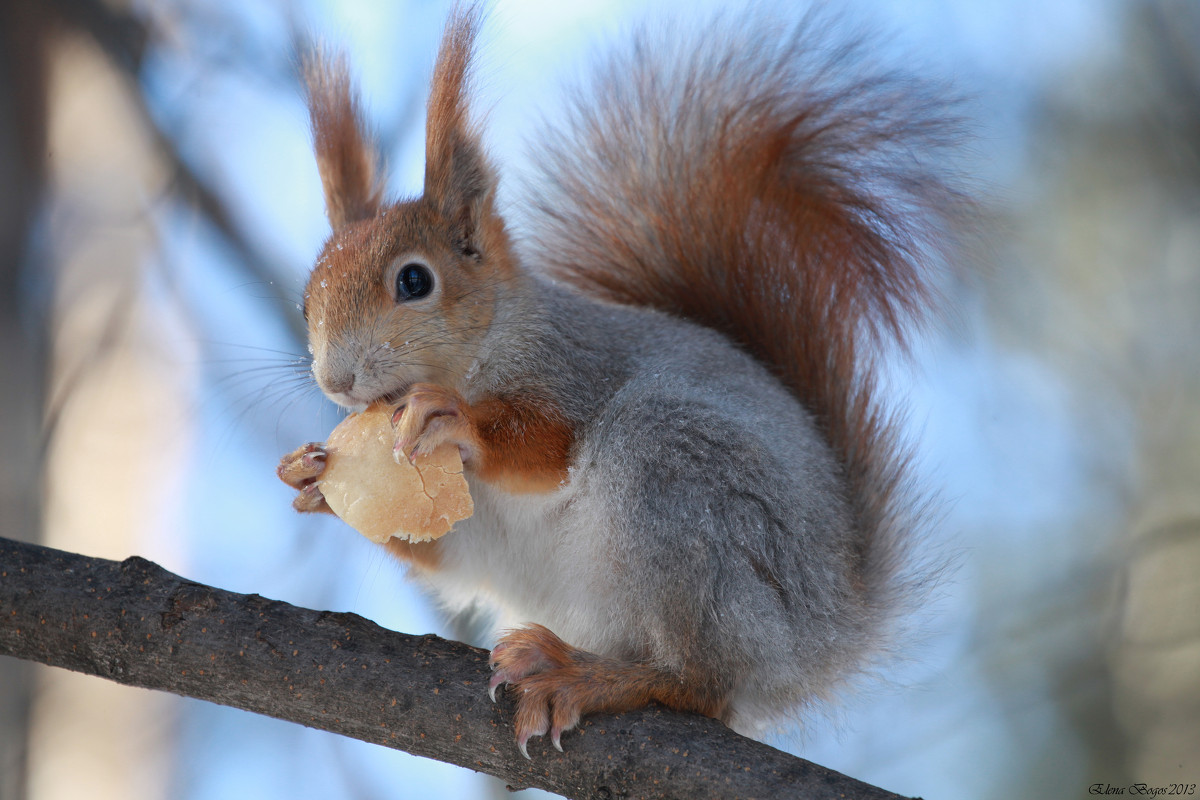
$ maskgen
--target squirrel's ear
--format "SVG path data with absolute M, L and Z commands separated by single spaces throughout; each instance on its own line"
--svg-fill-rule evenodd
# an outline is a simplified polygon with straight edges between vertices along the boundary
M 324 192 L 328 217 L 334 231 L 351 222 L 373 217 L 381 207 L 382 189 L 376 149 L 362 117 L 359 101 L 351 80 L 346 59 L 340 55 L 333 56 L 314 48 L 304 56 L 303 65 L 315 154 Z
M 456 8 L 444 32 L 434 73 L 427 112 L 425 185 L 425 197 L 451 221 L 455 246 L 466 253 L 478 252 L 478 233 L 485 216 L 491 213 L 495 177 L 483 153 L 478 131 L 470 124 L 467 94 L 471 60 L 481 15 L 478 5 Z

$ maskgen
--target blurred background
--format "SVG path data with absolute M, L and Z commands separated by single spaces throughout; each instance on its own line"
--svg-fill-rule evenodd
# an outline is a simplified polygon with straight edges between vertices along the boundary
M 1092 784 L 1200 784 L 1200 4 L 1189 0 L 854 0 L 847 13 L 886 33 L 883 55 L 958 87 L 976 130 L 962 163 L 980 188 L 982 233 L 963 257 L 967 277 L 946 286 L 954 308 L 893 383 L 907 403 L 922 476 L 946 501 L 931 546 L 956 555 L 956 568 L 920 624 L 921 639 L 879 687 L 804 728 L 777 732 L 773 744 L 902 794 L 931 798 L 1084 797 Z M 393 195 L 419 192 L 424 95 L 447 2 L 307 0 L 7 0 L 0 5 L 0 442 L 0 533 L 113 560 L 138 553 L 194 580 L 319 608 L 354 611 L 400 631 L 452 634 L 392 561 L 336 520 L 299 518 L 273 471 L 280 453 L 323 437 L 341 416 L 309 383 L 298 303 L 306 271 L 328 232 L 294 65 L 295 37 L 321 37 L 349 51 L 389 164 Z M 506 797 L 489 778 L 266 718 L 0 657 L 0 800 L 127 799 Z M 484 36 L 480 88 L 493 153 L 505 176 L 521 173 L 523 138 L 554 110 L 554 88 L 651 5 L 630 0 L 496 1 Z M 670 0 L 653 11 L 693 17 L 715 2 Z

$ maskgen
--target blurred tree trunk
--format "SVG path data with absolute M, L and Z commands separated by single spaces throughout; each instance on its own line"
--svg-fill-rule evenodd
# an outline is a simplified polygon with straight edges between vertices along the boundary
M 167 179 L 153 136 L 147 131 L 130 63 L 115 64 L 95 40 L 111 16 L 105 5 L 89 2 L 10 0 L 0 5 L 0 307 L 0 435 L 10 457 L 0 459 L 0 527 L 8 538 L 49 541 L 84 552 L 123 556 L 143 548 L 147 531 L 158 527 L 156 504 L 139 493 L 147 472 L 166 475 L 178 470 L 178 455 L 186 439 L 185 415 L 163 413 L 185 407 L 181 375 L 166 364 L 187 361 L 187 353 L 168 353 L 177 325 L 170 309 L 143 290 L 156 235 L 148 199 L 162 196 Z M 76 676 L 5 659 L 0 662 L 0 800 L 73 797 L 112 798 L 165 796 L 173 699 L 88 682 Z M 95 469 L 106 462 L 121 469 Z
M 1194 3 L 1155 0 L 1132 11 L 1130 60 L 1123 72 L 1130 76 L 1130 115 L 1117 130 L 1131 141 L 1125 159 L 1153 179 L 1153 188 L 1129 193 L 1150 198 L 1146 216 L 1127 213 L 1111 217 L 1108 224 L 1128 226 L 1128 240 L 1136 245 L 1138 277 L 1121 287 L 1136 298 L 1144 326 L 1128 347 L 1138 358 L 1129 387 L 1139 441 L 1133 466 L 1134 496 L 1125 543 L 1126 559 L 1120 584 L 1122 603 L 1109 660 L 1114 677 L 1114 711 L 1127 743 L 1125 759 L 1131 777 L 1194 784 L 1200 774 L 1200 525 L 1200 325 L 1200 8 Z M 1114 194 L 1123 198 L 1131 187 L 1127 180 Z
M 153 292 L 157 237 L 155 203 L 166 194 L 169 174 L 144 123 L 137 86 L 87 33 L 66 27 L 54 40 L 48 74 L 47 139 L 51 157 L 45 230 L 54 285 L 49 341 L 43 536 L 45 543 L 95 555 L 121 557 L 136 552 L 161 552 L 155 536 L 162 530 L 162 502 L 169 498 L 189 431 L 183 364 L 194 363 L 190 350 L 179 344 L 178 320 L 168 292 Z M 30 800 L 85 797 L 100 799 L 166 797 L 176 703 L 175 699 L 91 682 L 61 671 L 41 671 L 37 677 L 29 734 L 28 793 Z
M 0 460 L 0 526 L 7 536 L 26 541 L 37 541 L 39 533 L 41 399 L 45 382 L 43 313 L 30 298 L 23 272 L 29 261 L 29 230 L 41 199 L 46 131 L 45 105 L 47 20 L 32 0 L 10 0 L 0 5 L 0 188 L 0 324 L 0 437 L 9 456 Z M 24 797 L 26 784 L 25 753 L 32 672 L 30 665 L 8 658 L 0 661 L 0 799 Z

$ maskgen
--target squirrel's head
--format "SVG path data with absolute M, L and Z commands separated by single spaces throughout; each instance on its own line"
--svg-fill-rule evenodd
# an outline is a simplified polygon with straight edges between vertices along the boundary
M 469 10 L 450 22 L 442 42 L 428 106 L 424 195 L 414 200 L 384 204 L 375 150 L 367 135 L 344 60 L 316 57 L 308 59 L 306 74 L 315 148 L 332 233 L 310 276 L 304 297 L 314 375 L 324 394 L 345 407 L 360 407 L 382 398 L 397 399 L 415 382 L 434 382 L 461 390 L 493 319 L 496 299 L 515 274 L 509 238 L 494 206 L 496 179 L 467 116 L 466 84 L 478 14 Z

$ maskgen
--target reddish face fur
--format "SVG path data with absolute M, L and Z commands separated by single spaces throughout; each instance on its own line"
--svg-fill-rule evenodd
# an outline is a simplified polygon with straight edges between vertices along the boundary
M 496 181 L 469 120 L 466 96 L 472 39 L 479 19 L 473 11 L 449 31 L 438 60 L 428 104 L 425 191 L 421 199 L 384 206 L 376 156 L 344 60 L 313 53 L 306 66 L 308 100 L 316 156 L 333 233 L 311 275 L 305 297 L 315 376 L 322 390 L 339 404 L 354 407 L 383 398 L 396 399 L 415 382 L 436 383 L 459 390 L 494 314 L 496 287 L 511 278 L 514 268 L 507 233 L 493 206 Z M 408 262 L 420 262 L 434 273 L 434 290 L 429 296 L 407 300 L 396 297 L 396 275 Z
M 368 220 L 349 223 L 332 234 L 311 274 L 305 294 L 305 308 L 314 360 L 313 372 L 322 390 L 336 401 L 348 406 L 362 405 L 385 396 L 395 399 L 415 382 L 431 382 L 459 388 L 494 314 L 495 288 L 511 265 L 507 255 L 507 237 L 499 219 L 490 220 L 476 231 L 477 254 L 465 254 L 454 247 L 455 230 L 432 204 L 423 199 L 394 205 Z M 396 297 L 396 275 L 404 265 L 415 262 L 427 266 L 433 274 L 434 287 L 429 296 L 406 301 Z M 489 263 L 485 275 L 480 264 L 485 254 Z

